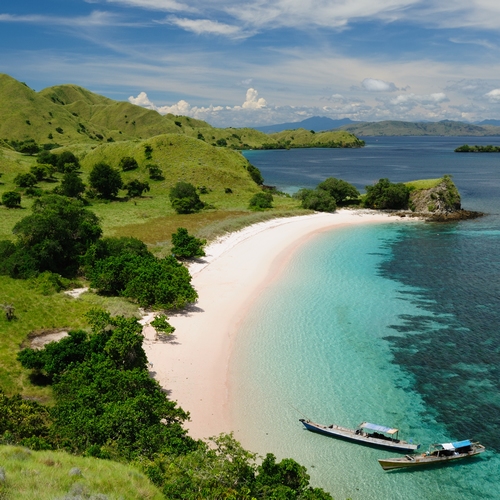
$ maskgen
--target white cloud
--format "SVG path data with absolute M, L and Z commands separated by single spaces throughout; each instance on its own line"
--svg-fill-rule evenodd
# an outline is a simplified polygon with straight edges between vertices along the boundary
M 57 25 L 67 27 L 89 27 L 108 26 L 112 25 L 117 26 L 131 26 L 131 23 L 126 23 L 121 20 L 120 16 L 112 13 L 101 11 L 93 11 L 88 16 L 68 17 L 63 17 L 39 15 L 24 15 L 20 16 L 7 14 L 0 14 L 0 22 L 7 22 Z
M 187 12 L 196 12 L 198 9 L 191 7 L 185 3 L 180 3 L 174 0 L 105 0 L 109 3 L 114 4 L 119 4 L 127 6 L 136 7 L 141 7 L 145 9 L 151 10 L 171 12 L 178 12 L 182 11 Z M 86 1 L 90 3 L 94 3 L 94 1 L 90 2 L 87 0 Z
M 389 103 L 396 106 L 401 105 L 434 105 L 449 101 L 445 93 L 434 93 L 427 95 L 421 95 L 411 94 L 399 95 L 394 98 L 390 99 Z
M 156 108 L 154 104 L 149 99 L 146 93 L 141 91 L 135 99 L 132 95 L 128 99 L 130 103 L 149 109 L 151 109 L 155 110 Z
M 364 89 L 369 92 L 393 92 L 399 90 L 394 83 L 372 78 L 365 78 L 361 84 Z
M 247 90 L 246 99 L 242 106 L 243 109 L 261 109 L 266 107 L 268 102 L 263 98 L 258 98 L 258 93 L 255 89 L 251 88 Z
M 212 21 L 207 19 L 199 19 L 179 18 L 175 16 L 170 16 L 166 21 L 167 23 L 175 25 L 185 30 L 193 32 L 197 34 L 208 34 L 223 35 L 231 37 L 238 36 L 242 33 L 239 27 L 230 25 L 216 21 Z
M 485 98 L 489 101 L 493 103 L 500 103 L 500 89 L 494 89 L 484 95 Z

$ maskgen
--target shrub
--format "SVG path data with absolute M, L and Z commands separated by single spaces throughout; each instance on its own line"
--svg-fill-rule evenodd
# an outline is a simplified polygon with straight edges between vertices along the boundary
M 251 209 L 258 210 L 272 208 L 273 197 L 271 193 L 265 192 L 261 192 L 254 195 L 251 199 L 249 205 Z
M 27 188 L 32 187 L 36 185 L 37 181 L 36 177 L 31 173 L 27 173 L 23 174 L 18 174 L 14 179 L 14 183 L 18 186 L 23 188 Z
M 123 185 L 123 189 L 127 190 L 127 194 L 130 198 L 143 196 L 142 195 L 144 191 L 150 191 L 150 187 L 148 182 L 142 182 L 137 179 L 135 179 Z
M 152 159 L 152 157 L 153 149 L 151 145 L 147 144 L 145 145 L 144 146 L 144 150 L 145 158 L 148 160 Z
M 78 158 L 70 151 L 65 151 L 57 156 L 57 160 L 56 165 L 58 172 L 62 173 L 73 172 L 79 170 L 80 166 Z
M 21 200 L 21 196 L 18 192 L 14 191 L 7 191 L 2 194 L 2 204 L 8 208 L 16 208 L 20 206 Z
M 205 256 L 203 247 L 206 243 L 206 240 L 200 239 L 188 234 L 187 229 L 180 227 L 177 232 L 172 234 L 172 245 L 173 243 L 172 254 L 177 258 L 186 259 Z
M 181 181 L 175 184 L 170 190 L 169 196 L 173 208 L 180 214 L 186 214 L 198 212 L 204 207 L 204 203 L 200 199 L 195 187 L 189 183 Z
M 145 167 L 148 169 L 149 173 L 149 178 L 155 180 L 162 180 L 164 179 L 163 174 L 163 172 L 158 165 L 153 164 L 149 164 Z
M 301 189 L 293 196 L 302 200 L 302 208 L 324 212 L 335 212 L 337 205 L 334 197 L 332 197 L 327 191 L 318 188 L 314 189 Z
M 263 184 L 264 180 L 259 169 L 256 167 L 250 164 L 248 164 L 247 169 L 252 179 L 256 184 L 261 185 Z
M 127 157 L 122 157 L 119 164 L 120 169 L 124 171 L 128 171 L 133 170 L 138 168 L 139 166 L 137 162 L 133 157 Z
M 345 181 L 331 177 L 326 179 L 317 186 L 319 190 L 320 189 L 327 191 L 335 200 L 337 205 L 347 204 L 349 200 L 357 200 L 360 195 L 359 191 L 351 184 Z
M 364 205 L 369 208 L 386 209 L 406 209 L 408 205 L 410 193 L 410 189 L 405 184 L 401 183 L 396 184 L 392 183 L 386 178 L 380 180 L 375 185 L 366 187 L 366 196 L 364 200 Z

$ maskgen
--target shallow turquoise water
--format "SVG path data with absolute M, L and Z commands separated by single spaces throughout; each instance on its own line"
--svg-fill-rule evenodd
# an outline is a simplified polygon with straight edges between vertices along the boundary
M 339 229 L 319 235 L 297 251 L 280 279 L 270 285 L 251 309 L 237 339 L 231 367 L 231 395 L 235 434 L 245 447 L 260 453 L 273 452 L 278 458 L 292 457 L 307 467 L 313 484 L 325 488 L 337 499 L 445 499 L 500 498 L 498 480 L 500 461 L 496 453 L 489 451 L 481 457 L 450 466 L 410 472 L 383 472 L 376 458 L 394 456 L 393 452 L 368 448 L 305 431 L 298 420 L 302 414 L 315 421 L 353 427 L 365 420 L 400 428 L 402 438 L 412 438 L 426 447 L 429 443 L 475 437 L 471 435 L 454 435 L 455 428 L 443 421 L 438 401 L 430 405 L 425 383 L 433 385 L 433 363 L 429 367 L 430 378 L 425 381 L 426 361 L 420 360 L 419 370 L 395 357 L 422 351 L 422 345 L 408 343 L 406 339 L 421 335 L 417 327 L 408 328 L 409 318 L 418 318 L 419 324 L 425 324 L 426 340 L 441 332 L 443 324 L 461 323 L 453 308 L 439 307 L 439 301 L 425 287 L 425 275 L 421 287 L 413 285 L 411 280 L 398 279 L 390 264 L 398 251 L 398 263 L 419 239 L 421 232 L 427 239 L 427 227 L 422 223 L 376 224 Z M 421 265 L 418 256 L 405 265 L 426 273 L 429 265 Z M 457 415 L 467 410 L 455 404 Z M 398 346 L 398 338 L 405 347 Z M 495 392 L 490 397 L 499 398 Z

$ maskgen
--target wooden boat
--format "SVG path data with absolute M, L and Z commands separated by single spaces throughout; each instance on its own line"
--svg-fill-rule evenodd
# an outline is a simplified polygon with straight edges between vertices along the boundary
M 386 427 L 381 425 L 364 422 L 355 429 L 349 429 L 333 424 L 327 426 L 304 419 L 299 419 L 307 430 L 323 434 L 329 436 L 353 441 L 362 444 L 372 446 L 387 448 L 403 452 L 415 452 L 421 445 L 397 439 L 398 438 L 399 429 Z
M 403 457 L 384 459 L 377 459 L 384 470 L 389 470 L 403 468 L 411 468 L 428 465 L 448 463 L 477 455 L 485 451 L 485 447 L 479 443 L 468 440 L 464 440 L 458 442 L 433 444 L 426 453 L 418 455 L 407 455 Z

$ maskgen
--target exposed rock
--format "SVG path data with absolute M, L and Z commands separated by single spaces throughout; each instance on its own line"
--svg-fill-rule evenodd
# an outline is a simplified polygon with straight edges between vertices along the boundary
M 412 217 L 424 219 L 428 221 L 444 222 L 471 219 L 483 216 L 485 213 L 465 210 L 461 209 L 461 200 L 459 192 L 449 175 L 445 175 L 440 183 L 433 187 L 428 189 L 418 189 L 411 192 L 409 203 L 411 210 L 394 212 L 394 215 L 405 217 Z

